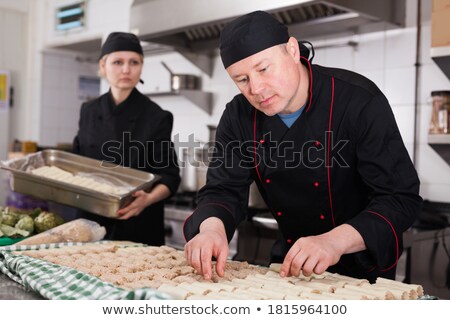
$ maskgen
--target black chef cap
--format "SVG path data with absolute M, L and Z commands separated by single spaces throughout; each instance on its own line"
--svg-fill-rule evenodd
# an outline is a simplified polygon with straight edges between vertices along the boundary
M 105 55 L 113 52 L 120 51 L 132 51 L 137 53 L 143 56 L 143 50 L 140 44 L 140 42 L 136 35 L 131 33 L 119 32 L 110 33 L 103 45 L 101 50 L 100 59 Z
M 287 43 L 289 39 L 288 28 L 267 12 L 261 11 L 255 11 L 238 18 L 225 25 L 221 32 L 220 41 L 220 52 L 223 64 L 225 68 L 247 57 L 278 44 Z

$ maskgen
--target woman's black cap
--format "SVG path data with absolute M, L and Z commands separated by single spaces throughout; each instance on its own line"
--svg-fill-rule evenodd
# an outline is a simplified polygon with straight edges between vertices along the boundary
M 137 53 L 143 56 L 143 50 L 139 40 L 135 34 L 122 32 L 114 32 L 110 33 L 103 45 L 101 50 L 100 59 L 105 55 L 113 52 L 120 51 L 132 51 Z
M 267 12 L 261 11 L 255 11 L 240 17 L 230 22 L 222 29 L 220 39 L 220 53 L 225 69 L 236 62 L 261 51 L 276 45 L 288 42 L 289 38 L 288 28 Z

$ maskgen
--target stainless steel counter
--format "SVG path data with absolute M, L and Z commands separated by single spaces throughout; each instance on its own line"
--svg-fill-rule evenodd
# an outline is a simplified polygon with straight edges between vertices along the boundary
M 1 273 L 0 274 L 0 300 L 40 300 L 45 299 L 41 296 L 31 291 L 28 291 L 21 285 L 12 280 L 7 276 Z

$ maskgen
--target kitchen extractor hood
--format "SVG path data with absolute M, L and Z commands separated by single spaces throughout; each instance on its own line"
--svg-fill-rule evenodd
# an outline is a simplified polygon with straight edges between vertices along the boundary
M 131 10 L 131 30 L 137 34 L 141 40 L 157 44 L 149 47 L 159 50 L 162 46 L 185 52 L 213 54 L 218 47 L 220 32 L 225 23 L 241 15 L 257 10 L 263 10 L 269 12 L 288 26 L 291 35 L 304 40 L 319 36 L 340 33 L 349 33 L 356 34 L 405 26 L 405 0 L 379 0 L 375 1 L 365 0 L 251 0 L 244 1 L 238 0 L 134 0 Z

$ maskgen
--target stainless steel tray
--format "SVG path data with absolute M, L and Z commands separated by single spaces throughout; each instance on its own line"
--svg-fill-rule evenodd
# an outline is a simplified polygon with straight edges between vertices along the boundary
M 34 153 L 22 158 L 0 162 L 0 168 L 10 171 L 11 175 L 10 182 L 13 191 L 33 196 L 42 199 L 56 202 L 78 208 L 107 217 L 117 217 L 116 211 L 128 205 L 134 200 L 132 193 L 139 190 L 150 191 L 154 184 L 161 177 L 150 173 L 120 166 L 58 150 L 46 150 Z M 120 195 L 107 194 L 90 189 L 39 176 L 33 174 L 29 171 L 46 165 L 58 167 L 74 174 L 88 174 L 94 176 L 98 176 L 114 185 L 127 186 L 129 191 Z

